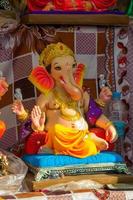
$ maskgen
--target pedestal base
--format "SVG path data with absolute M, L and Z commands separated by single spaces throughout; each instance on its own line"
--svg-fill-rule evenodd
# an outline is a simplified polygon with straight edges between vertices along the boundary
M 133 183 L 133 177 L 132 175 L 118 174 L 101 174 L 89 175 L 71 176 L 66 177 L 58 179 L 50 179 L 42 181 L 34 181 L 34 175 L 30 173 L 29 173 L 26 178 L 26 182 L 31 191 L 38 191 L 42 189 L 56 184 L 67 183 L 73 181 L 88 180 L 92 180 L 100 183 L 105 185 L 109 184 L 124 183 Z

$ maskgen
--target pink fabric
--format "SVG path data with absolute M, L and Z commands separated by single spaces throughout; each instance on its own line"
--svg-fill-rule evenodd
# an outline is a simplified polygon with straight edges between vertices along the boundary
M 101 11 L 108 10 L 108 9 L 116 4 L 116 0 L 91 0 L 92 4 L 93 4 L 94 10 L 99 11 Z
M 44 8 L 48 3 L 49 2 L 52 0 L 27 0 L 28 8 L 30 11 L 41 10 L 45 9 Z
M 73 4 L 71 0 L 53 0 L 54 2 L 55 10 L 62 10 L 66 11 L 79 10 L 84 10 L 84 0 L 75 0 Z
M 51 3 L 53 2 L 54 7 L 55 5 L 55 10 L 71 11 L 74 10 L 86 10 L 84 4 L 85 6 L 85 2 L 91 2 L 93 6 L 93 10 L 97 11 L 101 11 L 108 10 L 108 9 L 116 4 L 116 0 L 85 0 L 73 0 L 75 1 L 67 0 L 27 0 L 28 8 L 31 11 L 43 10 L 48 3 L 51 2 Z

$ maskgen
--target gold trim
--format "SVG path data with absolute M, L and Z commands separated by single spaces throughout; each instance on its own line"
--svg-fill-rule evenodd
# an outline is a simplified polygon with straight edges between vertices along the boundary
M 62 118 L 69 121 L 75 121 L 80 119 L 81 117 L 80 113 L 76 111 L 75 110 L 76 113 L 73 117 L 71 114 L 64 112 L 64 110 L 62 107 L 61 112 L 61 118 Z
M 0 153 L 0 175 L 8 175 L 8 169 L 9 163 L 6 155 L 4 155 L 1 151 Z
M 55 100 L 59 106 L 60 108 L 61 117 L 64 119 L 71 121 L 73 121 L 77 120 L 81 117 L 80 112 L 76 109 L 78 109 L 78 102 L 71 99 L 72 98 L 66 95 L 66 97 L 65 95 L 63 99 L 63 96 L 62 98 L 63 94 L 61 95 L 58 91 L 54 90 L 53 92 L 55 99 Z M 69 113 L 69 109 L 73 110 L 75 113 L 73 114 Z
M 22 114 L 18 115 L 18 119 L 23 122 L 24 121 L 28 119 L 29 115 L 29 111 L 27 110 L 25 110 Z
M 106 123 L 108 124 L 105 125 L 105 130 L 107 130 L 111 124 L 112 125 L 114 124 L 110 121 Z
M 35 128 L 32 123 L 31 128 L 32 128 L 34 132 L 43 132 L 44 130 L 44 124 L 40 127 L 39 128 Z
M 101 106 L 101 107 L 105 107 L 105 103 L 102 101 L 104 100 L 102 100 L 98 98 L 98 99 L 95 100 L 97 104 Z
M 46 46 L 48 47 L 44 48 L 44 49 L 40 55 L 39 58 L 39 63 L 41 66 L 45 66 L 45 67 L 51 64 L 52 60 L 57 57 L 66 56 L 70 56 L 74 57 L 74 54 L 72 50 L 67 46 L 63 43 L 59 42 L 55 44 L 53 43 Z
M 75 10 L 77 10 L 77 4 L 75 0 L 71 0 L 72 5 Z
M 93 6 L 91 3 L 92 2 L 85 2 L 84 5 L 86 11 L 88 11 L 92 10 Z

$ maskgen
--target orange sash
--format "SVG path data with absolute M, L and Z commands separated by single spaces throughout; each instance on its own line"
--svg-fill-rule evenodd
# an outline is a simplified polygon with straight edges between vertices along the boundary
M 88 130 L 83 130 L 83 131 L 65 127 L 59 124 L 58 124 L 56 125 L 55 126 L 55 133 L 54 138 L 50 138 L 52 139 L 53 147 L 55 154 L 61 154 L 70 155 L 75 157 L 82 158 L 89 156 L 94 155 L 98 153 L 95 143 L 89 138 L 89 134 Z

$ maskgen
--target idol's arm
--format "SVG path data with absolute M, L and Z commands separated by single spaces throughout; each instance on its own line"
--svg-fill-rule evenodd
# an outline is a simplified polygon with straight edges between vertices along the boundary
M 103 113 L 102 110 L 93 99 L 94 98 L 91 98 L 89 94 L 85 91 L 83 96 L 84 98 L 84 108 L 85 116 L 87 121 L 90 126 L 94 126 L 95 125 L 97 120 L 102 114 Z

